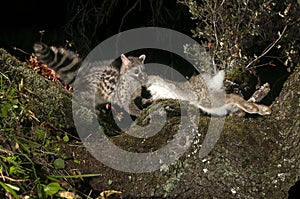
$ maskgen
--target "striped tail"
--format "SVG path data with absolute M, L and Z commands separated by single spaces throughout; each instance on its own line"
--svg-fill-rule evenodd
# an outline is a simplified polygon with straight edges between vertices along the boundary
M 61 81 L 67 85 L 72 86 L 75 80 L 78 70 L 81 66 L 82 60 L 79 56 L 79 55 L 71 51 L 65 49 L 61 47 L 57 48 L 58 47 L 50 46 L 50 47 L 43 43 L 35 43 L 33 47 L 35 56 L 37 57 L 38 61 L 42 63 L 47 65 L 47 66 L 55 71 L 58 77 Z

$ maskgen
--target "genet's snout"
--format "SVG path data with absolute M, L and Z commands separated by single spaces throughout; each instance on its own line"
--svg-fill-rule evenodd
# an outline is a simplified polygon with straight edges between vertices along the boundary
M 148 79 L 148 75 L 145 73 L 140 73 L 139 75 L 139 79 L 140 81 L 143 85 L 147 83 Z

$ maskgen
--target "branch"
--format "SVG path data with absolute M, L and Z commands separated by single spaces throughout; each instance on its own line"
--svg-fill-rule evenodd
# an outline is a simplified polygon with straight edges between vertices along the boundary
M 138 4 L 141 3 L 140 0 L 136 1 L 134 5 L 124 14 L 121 20 L 121 21 L 118 32 L 121 32 L 121 29 L 123 25 L 125 19 L 130 12 L 135 9 Z
M 265 49 L 261 55 L 257 57 L 248 64 L 245 68 L 246 69 L 251 69 L 248 67 L 258 60 L 268 53 L 279 41 L 282 37 L 285 31 L 286 31 L 287 25 L 286 25 L 282 31 L 282 33 L 279 32 L 278 35 L 279 35 L 277 39 L 270 45 Z M 256 67 L 251 67 L 254 68 Z

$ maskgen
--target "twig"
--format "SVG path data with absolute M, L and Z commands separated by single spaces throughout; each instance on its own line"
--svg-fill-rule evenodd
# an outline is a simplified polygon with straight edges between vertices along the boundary
M 282 31 L 282 33 L 279 33 L 279 35 L 277 39 L 270 45 L 265 49 L 261 55 L 257 57 L 248 64 L 245 68 L 245 69 L 249 69 L 250 64 L 251 65 L 259 59 L 268 53 L 278 42 L 282 37 L 285 31 L 286 31 L 287 25 L 286 25 Z
M 9 150 L 5 149 L 1 149 L 0 147 L 0 153 L 5 153 L 10 155 L 14 153 L 13 152 Z
M 118 32 L 121 32 L 122 27 L 125 19 L 130 12 L 135 9 L 138 4 L 142 2 L 138 1 L 136 1 L 132 7 L 124 14 L 121 20 L 121 21 Z
M 16 183 L 22 182 L 29 181 L 29 179 L 14 179 L 7 176 L 0 175 L 2 176 L 0 177 L 4 180 L 2 181 L 8 180 L 12 182 L 18 182 Z
M 19 48 L 15 47 L 12 48 L 16 51 L 18 51 L 25 54 L 26 55 L 30 55 L 30 53 L 26 52 L 23 50 Z
M 4 74 L 0 71 L 0 73 L 4 78 L 8 80 L 9 84 L 11 84 L 11 82 L 9 78 Z
M 270 84 L 268 83 L 266 83 L 263 85 L 254 93 L 253 94 L 248 100 L 248 102 L 260 102 L 270 91 Z

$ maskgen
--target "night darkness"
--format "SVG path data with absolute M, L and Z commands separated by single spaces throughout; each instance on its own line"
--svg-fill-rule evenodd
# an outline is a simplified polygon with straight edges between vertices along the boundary
M 40 1 L 36 0 L 22 1 L 11 0 L 13 1 L 7 1 L 5 6 L 2 5 L 0 8 L 1 26 L 0 35 L 0 46 L 7 50 L 13 54 L 12 48 L 15 47 L 19 48 L 25 51 L 30 51 L 32 44 L 36 41 L 40 39 L 39 30 L 46 30 L 47 32 L 46 37 L 54 37 L 50 35 L 59 31 L 62 27 L 65 22 L 67 15 L 67 7 L 66 1 Z
M 30 53 L 32 52 L 32 46 L 34 42 L 42 40 L 42 41 L 51 45 L 64 45 L 68 41 L 74 41 L 78 35 L 68 35 L 64 28 L 69 19 L 77 12 L 73 10 L 77 6 L 77 1 L 57 0 L 46 1 L 32 0 L 25 1 L 17 0 L 11 0 L 5 5 L 0 7 L 1 26 L 0 33 L 0 46 L 12 54 L 23 60 L 26 55 L 12 49 L 16 47 Z M 178 10 L 182 10 L 180 18 L 182 20 L 175 20 L 167 17 L 166 20 L 158 24 L 151 22 L 153 16 L 153 12 L 151 12 L 148 1 L 144 1 L 127 15 L 121 30 L 122 31 L 134 28 L 150 26 L 156 26 L 174 29 L 186 34 L 191 35 L 190 31 L 193 27 L 193 22 L 190 18 L 189 12 L 185 6 L 176 3 L 176 1 L 170 1 L 164 0 L 162 5 L 175 13 L 169 13 L 175 15 L 176 15 Z M 135 2 L 134 0 L 130 0 L 117 2 L 112 11 L 110 16 L 105 16 L 106 18 L 105 22 L 97 29 L 97 37 L 92 42 L 91 49 L 107 38 L 119 32 L 119 28 L 122 16 L 130 9 Z M 45 30 L 45 34 L 41 37 L 40 31 Z M 100 5 L 102 1 L 89 1 L 92 2 L 96 2 Z M 79 2 L 77 10 L 80 8 Z M 72 49 L 76 51 L 81 49 Z

